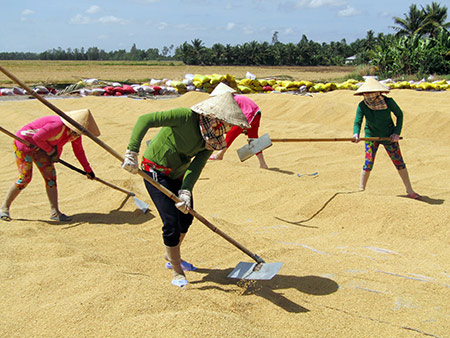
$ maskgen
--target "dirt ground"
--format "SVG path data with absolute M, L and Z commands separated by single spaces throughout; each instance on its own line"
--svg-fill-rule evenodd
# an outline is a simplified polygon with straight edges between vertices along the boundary
M 425 197 L 422 201 L 408 199 L 396 170 L 381 147 L 366 190 L 359 192 L 359 177 L 364 158 L 364 145 L 342 142 L 275 143 L 263 153 L 270 169 L 259 169 L 256 157 L 240 163 L 236 150 L 247 142 L 244 134 L 236 139 L 222 161 L 209 161 L 194 189 L 195 210 L 224 232 L 269 263 L 282 261 L 283 267 L 273 279 L 265 281 L 246 281 L 226 277 L 239 262 L 252 262 L 251 258 L 197 220 L 193 224 L 182 247 L 183 258 L 197 266 L 197 271 L 187 273 L 188 287 L 180 288 L 171 285 L 171 272 L 164 267 L 161 221 L 145 190 L 142 179 L 121 169 L 120 161 L 85 136 L 83 141 L 87 156 L 98 177 L 134 193 L 149 206 L 151 212 L 144 214 L 127 195 L 98 182 L 93 182 L 63 166 L 57 165 L 61 211 L 73 216 L 73 223 L 63 224 L 49 220 L 49 206 L 40 174 L 36 171 L 33 180 L 11 207 L 12 222 L 0 222 L 0 311 L 0 337 L 404 337 L 450 337 L 450 243 L 449 218 L 450 114 L 448 107 L 450 92 L 421 92 L 409 90 L 395 90 L 390 93 L 404 111 L 405 117 L 401 146 L 414 189 Z M 350 90 L 308 96 L 281 94 L 249 94 L 262 110 L 260 134 L 268 133 L 273 138 L 350 137 L 358 99 Z M 124 154 L 132 128 L 138 116 L 145 113 L 192 105 L 206 98 L 206 94 L 191 92 L 178 98 L 163 100 L 139 100 L 123 97 L 92 97 L 50 100 L 63 111 L 90 108 L 102 132 L 100 139 L 120 154 Z M 14 132 L 27 122 L 54 113 L 35 99 L 29 100 L 0 101 L 2 127 Z M 3 195 L 18 175 L 12 152 L 12 138 L 0 135 L 1 168 L 0 189 Z M 68 144 L 61 158 L 80 167 Z M 150 130 L 146 137 L 150 140 L 157 130 Z

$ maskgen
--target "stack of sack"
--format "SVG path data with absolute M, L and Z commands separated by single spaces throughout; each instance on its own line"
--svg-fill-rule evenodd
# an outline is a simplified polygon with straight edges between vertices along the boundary
M 364 82 L 351 79 L 338 83 L 316 83 L 304 80 L 300 81 L 270 78 L 260 79 L 247 71 L 246 78 L 238 79 L 229 74 L 222 75 L 218 74 L 205 75 L 197 74 L 186 74 L 182 81 L 165 79 L 152 79 L 142 84 L 122 84 L 118 82 L 107 82 L 96 79 L 87 79 L 79 81 L 61 90 L 44 86 L 36 86 L 32 89 L 37 93 L 43 95 L 77 95 L 86 96 L 90 95 L 99 96 L 136 96 L 141 97 L 163 95 L 181 95 L 190 91 L 197 91 L 211 93 L 219 83 L 224 83 L 243 94 L 258 93 L 323 93 L 336 90 L 357 90 Z M 431 78 L 418 81 L 395 81 L 391 79 L 379 80 L 390 89 L 410 89 L 424 91 L 435 91 L 450 90 L 450 81 L 440 80 L 435 81 Z M 0 88 L 0 96 L 27 95 L 23 89 L 15 87 L 13 88 Z

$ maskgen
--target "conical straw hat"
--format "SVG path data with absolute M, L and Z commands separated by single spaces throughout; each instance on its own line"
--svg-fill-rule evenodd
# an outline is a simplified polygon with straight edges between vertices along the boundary
M 222 82 L 220 82 L 211 93 L 210 96 L 216 96 L 226 92 L 235 93 L 236 93 L 236 90 L 234 89 Z
M 373 77 L 368 77 L 365 81 L 361 87 L 353 94 L 356 95 L 362 95 L 365 93 L 378 92 L 387 93 L 391 90 L 389 88 L 383 85 Z
M 212 116 L 218 119 L 233 125 L 239 126 L 246 129 L 251 128 L 245 116 L 237 103 L 230 92 L 225 92 L 225 93 L 215 96 L 210 97 L 210 98 L 199 103 L 190 108 L 195 112 L 207 116 Z
M 77 122 L 92 134 L 96 137 L 100 136 L 100 132 L 98 127 L 94 119 L 94 118 L 89 109 L 83 109 L 67 112 L 66 114 L 70 117 Z M 77 128 L 63 118 L 62 119 L 63 123 L 72 130 L 79 134 L 83 134 L 82 131 Z

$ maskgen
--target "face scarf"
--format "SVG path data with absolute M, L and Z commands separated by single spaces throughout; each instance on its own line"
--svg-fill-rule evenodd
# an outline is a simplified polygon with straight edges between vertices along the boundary
M 206 148 L 209 150 L 221 150 L 227 147 L 227 145 L 224 136 L 226 132 L 227 127 L 225 123 L 218 119 L 202 115 L 199 115 L 199 121 L 200 131 L 202 136 L 206 143 Z
M 364 93 L 364 101 L 367 106 L 372 110 L 382 110 L 387 109 L 387 105 L 384 98 L 385 97 L 378 92 L 374 92 L 372 93 Z

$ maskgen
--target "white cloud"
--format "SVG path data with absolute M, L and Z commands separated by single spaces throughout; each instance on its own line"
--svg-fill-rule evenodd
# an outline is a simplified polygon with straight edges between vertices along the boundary
M 90 7 L 85 11 L 85 13 L 90 14 L 94 14 L 100 12 L 101 8 L 98 6 L 94 5 Z
M 160 22 L 155 25 L 152 22 L 152 25 L 156 26 L 156 29 L 161 30 L 167 30 L 165 29 L 169 26 L 168 23 L 164 22 Z
M 34 11 L 29 9 L 26 9 L 22 11 L 20 19 L 21 22 L 25 22 L 29 21 L 29 17 L 34 14 L 36 13 Z
M 102 24 L 126 24 L 127 22 L 126 20 L 113 16 L 103 16 L 98 19 L 98 22 Z
M 284 30 L 284 34 L 290 35 L 291 34 L 294 32 L 292 28 L 287 28 L 285 29 Z
M 343 17 L 356 16 L 361 14 L 361 11 L 358 10 L 350 6 L 345 6 L 347 7 L 343 9 L 338 11 L 338 16 Z
M 77 15 L 71 18 L 70 21 L 71 24 L 77 24 L 82 25 L 89 24 L 91 23 L 91 19 L 89 17 L 81 15 L 82 14 L 77 14 Z
M 318 8 L 327 6 L 332 7 L 336 7 L 345 5 L 347 2 L 344 0 L 299 0 L 296 6 L 302 8 L 306 7 L 309 8 Z
M 233 29 L 236 25 L 235 23 L 231 22 L 229 22 L 226 27 L 226 30 L 229 31 L 233 30 Z
M 35 11 L 28 9 L 24 9 L 26 10 L 23 10 L 21 14 L 24 16 L 31 15 L 35 13 Z

